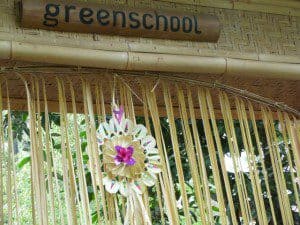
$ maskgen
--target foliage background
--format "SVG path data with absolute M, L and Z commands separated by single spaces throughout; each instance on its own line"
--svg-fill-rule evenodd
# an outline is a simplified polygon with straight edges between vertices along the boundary
M 21 224 L 32 224 L 31 209 L 30 155 L 29 130 L 27 121 L 28 117 L 27 112 L 12 112 L 12 118 L 14 145 L 14 150 L 17 166 L 17 175 L 16 179 L 17 185 L 17 191 L 19 203 L 19 215 L 13 215 L 19 217 Z M 176 122 L 178 139 L 179 138 L 181 158 L 189 201 L 190 211 L 194 225 L 200 225 L 202 221 L 198 221 L 199 213 L 195 200 L 193 184 L 191 177 L 188 161 L 185 149 L 181 120 L 177 118 Z M 264 153 L 264 159 L 268 174 L 269 184 L 271 189 L 273 202 L 278 219 L 277 223 L 282 224 L 276 188 L 273 171 L 263 125 L 262 121 L 257 121 L 258 128 Z M 168 157 L 176 189 L 177 206 L 180 214 L 181 223 L 185 225 L 185 221 L 181 204 L 180 191 L 173 152 L 168 121 L 166 118 L 161 118 L 161 124 L 168 153 Z M 282 158 L 282 162 L 285 169 L 285 176 L 287 183 L 287 191 L 292 207 L 295 225 L 300 225 L 299 209 L 297 209 L 293 191 L 292 183 L 287 160 L 279 124 L 275 122 L 276 129 Z M 219 224 L 218 207 L 209 156 L 202 121 L 198 120 L 197 122 L 199 134 L 209 180 L 213 206 L 213 210 L 215 214 L 215 224 Z M 54 151 L 59 155 L 61 151 L 60 134 L 60 114 L 49 114 L 49 118 L 51 123 L 51 132 L 53 147 Z M 161 224 L 161 217 L 154 187 L 149 189 L 149 199 L 153 222 L 153 224 Z M 87 165 L 88 157 L 86 150 L 87 143 L 86 136 L 84 115 L 79 115 L 78 120 L 81 143 L 81 147 L 83 154 L 84 165 Z M 86 166 L 86 171 L 87 187 L 91 204 L 91 208 L 94 212 L 92 216 L 94 224 L 98 221 L 94 201 L 95 196 L 92 186 L 90 174 Z M 253 224 L 258 224 L 256 212 L 249 174 L 245 171 L 246 182 L 253 219 Z M 222 143 L 222 146 L 227 157 L 229 152 L 228 146 L 228 142 L 223 121 L 218 119 L 217 124 Z M 237 191 L 234 174 L 229 171 L 228 172 L 235 205 L 236 214 L 241 215 L 239 207 Z M 68 131 L 71 137 L 70 141 L 73 157 L 76 158 L 74 143 L 75 145 L 73 124 L 70 122 Z M 243 150 L 243 144 L 238 121 L 234 121 L 237 138 L 241 153 Z M 61 163 L 55 163 L 58 180 L 62 198 L 62 172 Z M 266 185 L 261 170 L 261 159 L 258 158 L 259 173 L 263 192 L 266 193 Z M 264 199 L 269 220 L 269 224 L 273 224 L 271 218 L 271 213 L 267 197 L 265 194 Z M 3 114 L 5 135 L 7 139 L 7 110 Z M 137 117 L 137 123 L 144 123 L 143 117 Z M 45 129 L 45 115 L 42 114 L 42 124 Z M 5 184 L 6 178 L 4 173 L 3 180 Z M 59 210 L 58 204 L 56 200 L 56 209 Z M 4 194 L 7 192 L 4 184 Z M 98 117 L 95 118 L 98 126 Z M 254 137 L 252 128 L 249 129 L 252 131 L 252 137 Z M 65 214 L 65 208 L 61 209 Z M 59 157 L 54 160 L 60 161 Z M 7 206 L 8 205 L 4 205 L 4 210 Z M 227 217 L 230 218 L 230 212 Z M 254 151 L 258 154 L 257 149 Z M 68 115 L 71 119 L 72 115 Z M 226 195 L 224 197 L 226 202 Z

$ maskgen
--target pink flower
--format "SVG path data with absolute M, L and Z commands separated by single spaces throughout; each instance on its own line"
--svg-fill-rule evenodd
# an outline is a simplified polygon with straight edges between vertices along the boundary
M 135 149 L 131 146 L 127 147 L 127 148 L 120 146 L 115 146 L 115 151 L 116 149 L 117 154 L 114 159 L 116 165 L 118 165 L 122 163 L 127 164 L 125 165 L 131 166 L 135 164 L 136 162 L 134 158 L 132 157 L 134 150 Z

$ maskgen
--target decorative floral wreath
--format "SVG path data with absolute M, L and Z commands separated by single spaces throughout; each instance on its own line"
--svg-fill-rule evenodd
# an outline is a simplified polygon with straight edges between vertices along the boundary
M 160 165 L 160 157 L 159 157 L 155 139 L 150 134 L 149 136 L 146 127 L 140 124 L 136 125 L 130 120 L 125 118 L 123 107 L 113 109 L 113 116 L 108 123 L 106 122 L 100 124 L 97 134 L 99 150 L 102 155 L 103 153 L 103 161 L 104 173 L 103 183 L 107 192 L 114 194 L 119 191 L 123 196 L 128 197 L 133 189 L 136 194 L 142 194 L 144 191 L 146 186 L 153 186 L 156 181 L 156 174 L 161 172 Z

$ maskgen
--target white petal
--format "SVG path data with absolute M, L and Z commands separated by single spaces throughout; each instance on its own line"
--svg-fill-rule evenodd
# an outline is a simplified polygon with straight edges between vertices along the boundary
M 143 189 L 144 189 L 142 185 L 141 186 L 141 182 L 137 181 L 133 181 L 135 182 L 130 183 L 130 185 L 132 189 L 133 190 L 138 194 L 142 194 L 143 193 Z
M 141 143 L 144 148 L 146 149 L 151 148 L 155 148 L 156 144 L 156 142 L 154 138 L 155 137 L 153 137 L 149 135 L 147 136 L 143 139 Z
M 153 156 L 148 156 L 149 161 L 153 161 L 156 162 L 160 160 L 160 156 L 158 155 L 151 155 Z
M 161 171 L 161 169 L 156 165 L 148 163 L 147 165 L 146 163 L 147 170 L 151 173 L 160 173 Z
M 122 121 L 121 126 L 123 128 L 121 128 L 125 135 L 126 134 L 131 134 L 133 130 L 134 126 L 133 122 L 131 120 L 127 119 L 126 119 Z
M 134 129 L 132 133 L 133 136 L 135 140 L 140 140 L 146 137 L 147 131 L 146 127 L 140 124 L 138 124 Z
M 123 196 L 127 197 L 129 192 L 128 189 L 129 188 L 128 185 L 127 181 L 123 180 L 125 181 L 121 181 L 120 184 L 120 192 Z
M 99 146 L 104 144 L 104 139 L 100 138 L 97 138 L 97 142 Z
M 154 185 L 155 185 L 156 179 L 156 177 L 149 173 L 143 173 L 141 179 L 146 186 L 150 187 Z
M 109 124 L 105 123 L 101 123 L 98 130 L 99 138 L 99 139 L 110 138 L 111 134 L 111 130 Z
M 105 188 L 109 193 L 113 194 L 117 193 L 120 187 L 120 183 L 118 181 L 109 179 L 110 178 L 106 177 L 103 180 L 104 186 L 105 184 Z
M 158 154 L 158 149 L 156 148 L 147 148 L 146 152 L 148 156 L 148 154 Z
M 111 131 L 114 135 L 118 135 L 121 130 L 122 132 L 120 124 L 113 118 L 111 120 L 110 118 L 109 124 Z

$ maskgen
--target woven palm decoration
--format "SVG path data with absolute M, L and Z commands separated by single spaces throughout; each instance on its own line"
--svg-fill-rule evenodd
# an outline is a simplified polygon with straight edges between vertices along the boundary
M 225 86 L 160 76 L 159 78 L 115 75 L 114 78 L 103 75 L 92 77 L 76 75 L 68 77 L 57 76 L 47 77 L 30 74 L 16 74 L 14 79 L 23 84 L 24 93 L 27 97 L 27 106 L 22 113 L 24 134 L 21 138 L 17 139 L 16 135 L 18 124 L 16 119 L 20 112 L 13 111 L 17 101 L 13 99 L 14 83 L 5 74 L 1 77 L 0 108 L 2 115 L 0 122 L 0 224 L 29 224 L 40 225 L 57 224 L 80 225 L 102 224 L 106 225 L 195 224 L 229 224 L 292 225 L 299 221 L 300 201 L 299 197 L 300 179 L 300 136 L 299 113 L 287 107 L 279 107 L 266 99 Z M 15 143 L 23 143 L 21 147 L 27 150 L 26 156 L 15 153 Z

